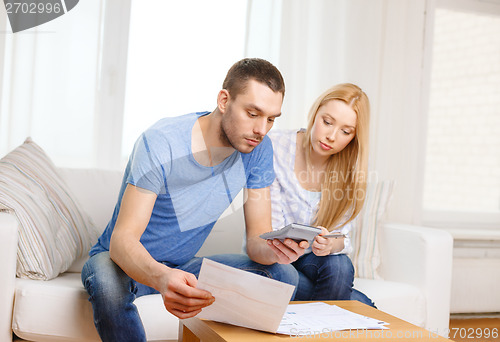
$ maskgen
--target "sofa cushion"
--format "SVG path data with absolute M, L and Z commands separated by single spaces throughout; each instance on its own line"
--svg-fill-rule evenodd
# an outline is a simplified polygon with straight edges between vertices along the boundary
M 16 291 L 12 325 L 14 333 L 21 338 L 28 340 L 45 341 L 65 340 L 80 341 L 100 341 L 99 337 L 93 324 L 91 303 L 87 301 L 88 295 L 81 284 L 80 273 L 65 273 L 52 280 L 43 282 L 21 279 L 16 279 Z M 418 288 L 408 284 L 378 280 L 355 278 L 355 287 L 366 294 L 376 302 L 378 308 L 392 315 L 422 327 L 425 321 L 425 300 Z M 148 341 L 176 341 L 178 333 L 178 319 L 165 310 L 160 294 L 158 294 L 139 297 L 135 301 L 144 324 Z
M 28 340 L 45 341 L 67 340 L 76 341 L 101 341 L 93 324 L 93 315 L 91 305 L 78 273 L 65 273 L 54 279 L 44 282 L 21 279 L 16 279 L 16 288 L 12 327 L 15 334 L 21 338 Z M 148 341 L 177 341 L 178 329 L 178 319 L 172 315 L 164 308 L 160 294 L 140 297 L 134 301 L 143 320 Z
M 410 284 L 383 280 L 378 280 L 359 278 L 355 278 L 354 283 L 354 287 L 365 294 L 373 300 L 378 309 L 392 315 L 409 322 L 418 326 L 423 327 L 426 321 L 426 305 L 425 298 L 419 288 Z
M 85 169 L 65 168 L 59 168 L 58 171 L 70 189 L 75 195 L 76 199 L 81 206 L 81 209 L 92 217 L 99 235 L 103 232 L 112 215 L 117 201 L 123 175 L 123 171 L 119 170 Z M 81 272 L 83 266 L 88 258 L 88 254 L 86 252 L 83 256 L 74 261 L 72 265 L 68 268 L 67 272 Z
M 391 197 L 394 185 L 394 181 L 383 181 L 379 182 L 368 182 L 367 187 L 365 201 L 362 211 L 358 215 L 353 222 L 351 237 L 352 253 L 349 255 L 354 265 L 356 277 L 370 279 L 382 279 L 377 272 L 377 269 L 380 264 L 380 260 L 378 240 L 378 232 L 381 221 Z
M 110 219 L 117 201 L 123 175 L 123 170 L 82 169 L 71 168 L 58 168 L 59 173 L 71 190 L 84 212 L 91 216 L 100 235 L 104 230 Z
M 63 272 L 78 258 L 87 253 L 92 244 L 97 240 L 97 232 L 89 216 L 81 211 L 70 190 L 60 176 L 52 161 L 40 147 L 28 138 L 23 144 L 8 154 L 0 160 L 0 209 L 9 210 L 14 213 L 20 223 L 19 232 L 18 254 L 16 275 L 20 277 L 46 280 L 56 277 L 59 273 Z

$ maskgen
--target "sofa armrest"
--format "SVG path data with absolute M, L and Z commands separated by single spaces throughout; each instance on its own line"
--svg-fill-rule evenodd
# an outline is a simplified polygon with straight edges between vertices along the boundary
M 405 224 L 387 223 L 381 226 L 379 238 L 380 254 L 381 261 L 379 271 L 380 275 L 387 280 L 412 284 L 421 290 L 426 299 L 426 310 L 427 316 L 425 328 L 442 335 L 447 334 L 449 325 L 452 266 L 453 250 L 453 237 L 447 232 L 442 230 Z
M 4 212 L 0 212 L 0 261 L 0 273 L 2 276 L 2 281 L 0 281 L 0 341 L 12 341 L 12 314 L 14 298 L 16 271 L 17 250 L 18 236 L 18 222 L 14 215 Z

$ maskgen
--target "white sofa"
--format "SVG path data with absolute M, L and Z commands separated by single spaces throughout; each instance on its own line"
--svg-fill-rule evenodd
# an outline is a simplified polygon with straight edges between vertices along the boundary
M 438 230 L 401 224 L 388 223 L 382 225 L 379 232 L 381 260 L 379 271 L 384 280 L 355 279 L 355 287 L 367 294 L 381 310 L 444 335 L 448 327 L 449 317 L 452 258 L 452 238 L 448 233 Z M 0 213 L 0 255 L 2 280 L 0 284 L 0 341 L 12 340 L 12 332 L 22 339 L 33 341 L 100 341 L 93 324 L 92 309 L 80 279 L 80 271 L 85 258 L 74 263 L 71 269 L 51 281 L 41 281 L 21 279 L 15 277 L 18 222 L 12 214 Z M 121 172 L 84 169 L 59 169 L 83 208 L 100 228 L 104 228 L 115 204 L 121 179 Z M 204 255 L 223 252 L 240 253 L 243 227 L 241 198 L 223 214 L 199 254 Z M 178 334 L 178 320 L 164 309 L 160 294 L 138 298 L 136 302 L 146 330 L 148 341 L 176 341 Z

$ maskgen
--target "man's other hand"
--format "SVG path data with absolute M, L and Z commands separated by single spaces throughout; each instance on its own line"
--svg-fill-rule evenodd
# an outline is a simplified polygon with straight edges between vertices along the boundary
M 203 308 L 212 304 L 215 300 L 215 299 L 210 292 L 196 288 L 197 280 L 193 274 L 177 269 L 170 269 L 166 275 L 166 280 L 164 289 L 161 292 L 164 301 L 165 309 L 180 319 L 184 319 L 196 316 Z

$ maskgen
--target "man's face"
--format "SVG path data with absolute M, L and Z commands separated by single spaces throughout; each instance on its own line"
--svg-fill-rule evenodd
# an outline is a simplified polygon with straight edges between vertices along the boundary
M 222 112 L 221 135 L 221 140 L 225 146 L 230 146 L 243 153 L 250 153 L 261 141 L 273 125 L 275 118 L 281 115 L 281 108 L 283 97 L 282 93 L 271 90 L 267 85 L 251 79 L 247 83 L 245 90 L 234 98 L 228 97 L 226 105 Z

